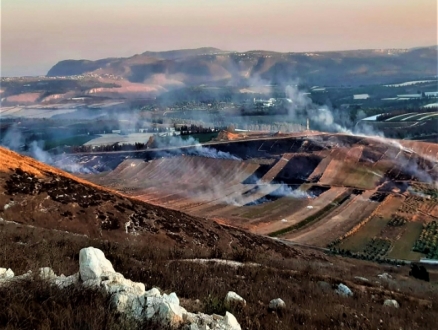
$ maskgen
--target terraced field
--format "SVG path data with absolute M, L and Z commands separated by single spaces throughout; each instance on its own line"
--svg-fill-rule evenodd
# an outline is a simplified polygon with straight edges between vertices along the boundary
M 309 136 L 280 137 L 261 140 L 235 141 L 205 145 L 205 151 L 197 156 L 188 156 L 189 152 L 168 150 L 164 153 L 152 152 L 137 159 L 126 159 L 110 172 L 86 177 L 94 182 L 111 187 L 145 201 L 249 230 L 255 233 L 272 236 L 302 244 L 346 250 L 361 257 L 382 258 L 419 259 L 419 254 L 411 250 L 419 234 L 418 226 L 438 218 L 438 193 L 433 184 L 438 181 L 438 145 L 434 144 L 331 134 L 313 134 Z M 210 157 L 220 152 L 222 156 L 218 158 Z

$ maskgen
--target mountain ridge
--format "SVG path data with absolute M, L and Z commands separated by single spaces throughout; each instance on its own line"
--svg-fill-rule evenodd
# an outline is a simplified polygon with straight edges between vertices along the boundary
M 413 79 L 422 76 L 437 76 L 436 58 L 438 54 L 436 46 L 406 49 L 378 49 L 316 52 L 275 52 L 264 50 L 254 50 L 245 52 L 225 51 L 211 47 L 154 52 L 150 51 L 124 58 L 107 58 L 94 61 L 84 60 L 64 60 L 57 63 L 48 71 L 47 76 L 63 76 L 93 73 L 99 75 L 108 74 L 118 76 L 135 83 L 154 84 L 167 88 L 205 84 L 238 85 L 252 85 L 256 83 L 269 83 L 280 84 L 297 78 L 310 84 L 323 85 L 340 85 L 347 84 L 356 85 L 374 83 L 388 83 L 402 79 Z

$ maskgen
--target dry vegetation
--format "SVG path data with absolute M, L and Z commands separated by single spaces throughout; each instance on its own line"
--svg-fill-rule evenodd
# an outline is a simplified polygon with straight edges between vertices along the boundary
M 0 264 L 11 268 L 18 274 L 44 266 L 51 266 L 57 274 L 71 274 L 78 271 L 78 252 L 80 248 L 92 245 L 103 250 L 116 269 L 128 278 L 145 283 L 148 288 L 156 286 L 167 292 L 176 291 L 181 298 L 182 305 L 192 310 L 213 313 L 224 313 L 223 299 L 229 290 L 235 290 L 249 302 L 245 309 L 233 311 L 244 329 L 346 329 L 432 329 L 438 316 L 438 292 L 431 284 L 406 277 L 409 268 L 382 267 L 367 263 L 360 263 L 316 254 L 312 260 L 272 258 L 265 255 L 255 255 L 252 251 L 243 249 L 225 254 L 219 250 L 190 250 L 158 246 L 149 242 L 132 244 L 128 242 L 118 243 L 95 240 L 80 236 L 11 224 L 0 223 Z M 50 328 L 89 329 L 118 329 L 153 328 L 153 325 L 129 323 L 110 312 L 108 298 L 91 291 L 82 291 L 77 288 L 61 291 L 43 282 L 36 280 L 29 282 L 18 282 L 10 286 L 0 286 L 0 323 L 0 328 L 13 329 L 46 329 Z M 237 268 L 213 263 L 203 265 L 183 260 L 183 259 L 219 257 L 242 261 L 260 262 L 260 267 L 246 266 Z M 318 286 L 318 281 L 325 281 L 331 285 L 346 283 L 356 295 L 351 298 L 340 297 L 331 290 L 325 291 Z M 287 303 L 288 309 L 280 314 L 269 312 L 267 306 L 270 300 L 279 296 Z M 383 299 L 396 298 L 401 305 L 400 310 L 382 307 Z M 376 275 L 384 271 L 391 273 L 395 280 L 375 282 Z M 358 281 L 354 276 L 367 276 L 371 282 Z
M 7 221 L 0 221 L 0 267 L 11 268 L 17 275 L 46 266 L 51 267 L 58 274 L 69 275 L 78 272 L 78 255 L 81 248 L 88 246 L 100 248 L 118 271 L 128 278 L 145 284 L 148 289 L 155 286 L 166 292 L 175 291 L 181 299 L 182 305 L 190 310 L 224 314 L 223 299 L 228 291 L 235 291 L 247 300 L 247 308 L 232 311 L 244 329 L 433 329 L 438 317 L 437 271 L 430 269 L 430 282 L 419 281 L 409 276 L 409 266 L 398 267 L 327 255 L 319 250 L 288 246 L 277 240 L 248 233 L 236 228 L 146 203 L 81 180 L 25 157 L 0 149 L 2 164 L 0 171 L 0 217 Z M 19 282 L 0 286 L 0 318 L 0 328 L 13 329 L 42 329 L 57 328 L 80 329 L 116 329 L 155 328 L 153 324 L 133 324 L 110 312 L 108 297 L 75 288 L 62 292 L 36 279 L 30 282 Z M 367 192 L 381 204 L 360 228 L 341 243 L 347 242 L 367 228 L 376 232 L 374 236 L 364 238 L 361 250 L 383 262 L 395 239 L 391 234 L 403 230 L 413 223 L 408 216 L 416 206 L 429 205 L 420 215 L 425 222 L 436 199 L 408 197 L 408 204 L 385 198 L 389 192 Z M 217 258 L 257 263 L 261 266 L 247 265 L 232 267 L 211 262 L 202 264 L 186 260 L 195 258 Z M 346 216 L 341 218 L 344 228 L 336 228 L 329 234 L 337 237 L 361 223 L 361 218 L 350 220 Z M 250 175 L 253 164 L 242 165 L 228 160 L 229 165 L 241 170 L 236 185 L 243 189 L 241 179 Z M 268 310 L 269 301 L 275 298 L 283 298 L 288 308 L 281 313 L 274 313 Z M 354 296 L 349 298 L 339 296 L 331 289 L 342 282 L 352 289 Z M 325 223 L 320 217 L 327 211 L 322 205 L 304 224 Z M 366 196 L 360 189 L 341 188 L 349 193 L 341 198 Z M 397 299 L 400 309 L 382 307 L 384 299 Z M 235 174 L 216 166 L 225 179 L 235 178 Z M 385 217 L 384 226 L 372 227 L 378 216 Z M 384 272 L 390 273 L 394 279 L 384 280 L 376 276 Z M 196 173 L 185 173 L 184 181 L 191 182 Z M 433 240 L 436 233 L 435 228 L 423 237 Z M 333 207 L 336 213 L 347 202 Z M 329 289 L 321 287 L 321 281 L 327 282 Z M 200 161 L 187 157 L 186 161 Z

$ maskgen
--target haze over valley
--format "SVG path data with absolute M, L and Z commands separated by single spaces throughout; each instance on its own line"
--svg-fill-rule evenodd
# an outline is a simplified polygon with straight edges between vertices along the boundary
M 438 47 L 436 43 L 436 4 L 429 0 L 377 2 L 325 1 L 185 1 L 58 1 L 5 0 L 0 97 L 0 302 L 0 329 L 202 329 L 227 330 L 256 329 L 434 329 L 438 313 Z

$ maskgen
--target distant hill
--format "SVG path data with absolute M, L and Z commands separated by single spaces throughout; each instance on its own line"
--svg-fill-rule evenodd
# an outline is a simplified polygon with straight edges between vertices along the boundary
M 229 52 L 214 48 L 205 48 L 176 50 L 161 52 L 146 52 L 126 58 L 108 58 L 95 61 L 81 60 L 67 60 L 59 62 L 49 70 L 47 76 L 57 76 L 76 75 L 88 73 L 117 75 L 132 82 L 158 85 L 167 88 L 204 84 L 217 85 L 243 85 L 287 83 L 297 79 L 303 82 L 316 85 L 351 85 L 388 83 L 437 75 L 437 46 L 429 47 L 406 49 L 368 50 L 296 53 L 284 53 L 265 51 Z

